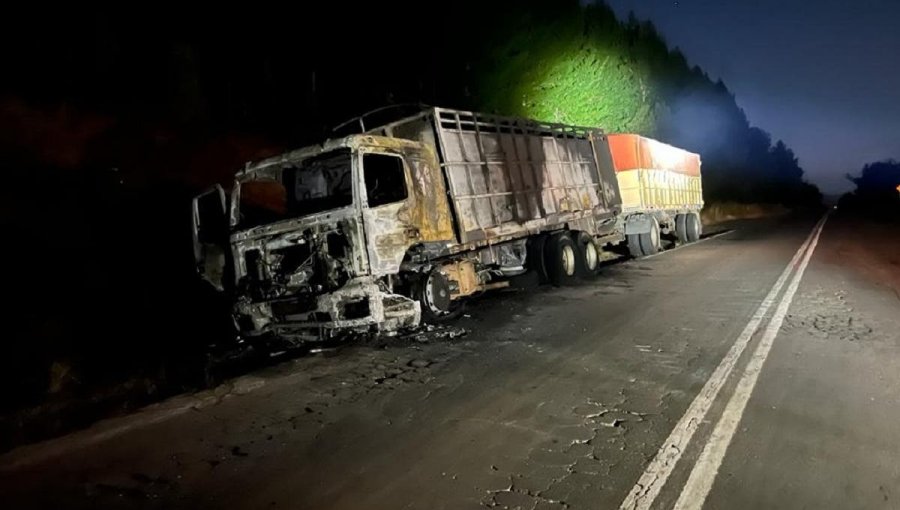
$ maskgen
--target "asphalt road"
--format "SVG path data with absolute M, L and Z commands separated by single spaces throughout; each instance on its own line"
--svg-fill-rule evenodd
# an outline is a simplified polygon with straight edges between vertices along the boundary
M 889 228 L 839 217 L 817 224 L 818 218 L 785 218 L 739 223 L 732 232 L 650 258 L 609 265 L 600 277 L 571 287 L 510 290 L 481 298 L 456 328 L 414 337 L 357 345 L 294 360 L 232 381 L 213 391 L 184 396 L 52 441 L 20 448 L 0 457 L 0 508 L 454 509 L 477 508 L 900 508 L 900 245 L 900 236 Z

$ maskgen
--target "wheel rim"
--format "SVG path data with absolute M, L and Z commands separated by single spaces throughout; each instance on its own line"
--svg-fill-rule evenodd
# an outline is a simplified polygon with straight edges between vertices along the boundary
M 567 245 L 563 247 L 561 252 L 562 258 L 561 262 L 565 273 L 568 277 L 574 275 L 575 271 L 575 252 L 572 246 Z
M 592 271 L 595 270 L 598 264 L 598 260 L 599 258 L 596 246 L 592 241 L 588 241 L 585 246 L 585 264 L 587 268 Z
M 442 286 L 435 285 L 435 275 L 433 274 L 427 278 L 425 285 L 425 304 L 433 314 L 440 315 L 447 313 L 448 310 L 440 308 L 436 301 L 436 299 L 443 301 L 447 299 L 448 295 L 446 289 Z

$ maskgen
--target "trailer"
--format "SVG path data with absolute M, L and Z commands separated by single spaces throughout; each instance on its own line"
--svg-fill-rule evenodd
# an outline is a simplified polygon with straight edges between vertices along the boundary
M 361 132 L 250 164 L 238 173 L 229 198 L 221 187 L 215 187 L 194 200 L 195 253 L 199 274 L 233 298 L 235 324 L 245 338 L 275 337 L 294 343 L 326 338 L 340 332 L 386 332 L 453 317 L 466 297 L 507 285 L 510 278 L 531 270 L 557 286 L 598 271 L 603 250 L 627 243 L 635 255 L 648 255 L 646 237 L 676 231 L 699 199 L 685 194 L 677 206 L 656 198 L 654 186 L 670 178 L 628 177 L 634 169 L 671 173 L 670 167 L 640 169 L 617 159 L 615 146 L 601 130 L 440 108 L 427 108 L 416 114 L 369 129 L 361 124 Z M 622 184 L 636 178 L 637 190 Z
M 633 134 L 610 134 L 608 140 L 622 201 L 621 223 L 626 235 L 630 253 L 636 257 L 651 255 L 660 251 L 661 235 L 672 234 L 682 243 L 696 242 L 703 232 L 699 213 L 703 206 L 701 170 L 701 160 L 699 155 L 652 139 Z

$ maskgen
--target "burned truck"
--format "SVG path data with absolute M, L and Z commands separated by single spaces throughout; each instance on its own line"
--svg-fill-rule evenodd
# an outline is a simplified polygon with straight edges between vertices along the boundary
M 193 209 L 195 256 L 199 273 L 218 289 L 233 296 L 233 320 L 244 338 L 276 337 L 296 344 L 347 332 L 390 332 L 455 316 L 462 301 L 478 293 L 507 285 L 510 278 L 532 269 L 554 285 L 597 272 L 604 247 L 629 241 L 642 256 L 658 246 L 660 233 L 672 231 L 697 204 L 665 209 L 641 203 L 624 215 L 616 168 L 606 135 L 601 130 L 430 107 L 411 116 L 354 134 L 247 165 L 239 172 L 229 195 L 218 185 L 195 199 Z

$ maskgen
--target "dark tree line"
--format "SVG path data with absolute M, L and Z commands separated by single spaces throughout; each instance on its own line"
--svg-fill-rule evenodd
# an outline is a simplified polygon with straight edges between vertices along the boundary
M 900 162 L 893 160 L 885 160 L 865 165 L 858 175 L 847 174 L 847 179 L 854 183 L 856 187 L 854 191 L 843 196 L 839 202 L 840 208 L 851 213 L 861 213 L 881 219 L 892 221 L 900 221 Z
M 722 81 L 713 81 L 701 68 L 691 65 L 679 49 L 669 47 L 652 24 L 632 17 L 624 21 L 618 20 L 607 6 L 600 2 L 586 6 L 572 4 L 569 9 L 539 11 L 508 22 L 513 28 L 486 44 L 496 49 L 481 61 L 482 88 L 478 92 L 478 104 L 492 109 L 527 115 L 533 112 L 548 120 L 579 122 L 602 127 L 612 132 L 639 132 L 700 153 L 704 160 L 704 183 L 707 201 L 733 200 L 743 202 L 781 203 L 789 206 L 818 204 L 821 198 L 817 188 L 803 180 L 803 172 L 793 152 L 781 140 L 773 143 L 768 132 L 750 125 L 734 96 Z M 513 95 L 499 85 L 504 82 L 518 84 Z M 562 99 L 575 96 L 576 103 Z
M 602 3 L 583 5 L 577 1 L 461 2 L 424 9 L 420 4 L 296 7 L 279 10 L 215 10 L 196 7 L 177 10 L 70 12 L 42 23 L 39 33 L 29 27 L 13 27 L 2 35 L 13 71 L 1 85 L 5 147 L 18 161 L 79 168 L 116 168 L 136 184 L 171 179 L 196 187 L 216 180 L 225 182 L 243 161 L 286 148 L 321 141 L 335 124 L 364 111 L 393 103 L 424 103 L 529 116 L 601 127 L 612 132 L 640 132 L 703 154 L 708 199 L 800 203 L 816 200 L 816 190 L 802 181 L 802 173 L 791 150 L 751 125 L 724 83 L 712 80 L 677 49 L 670 48 L 651 23 L 631 18 L 622 22 Z

